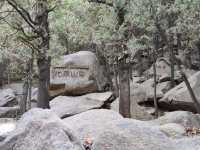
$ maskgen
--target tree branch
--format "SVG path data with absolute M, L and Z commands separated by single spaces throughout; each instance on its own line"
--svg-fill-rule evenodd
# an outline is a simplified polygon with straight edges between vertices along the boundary
M 88 2 L 99 3 L 100 4 L 104 4 L 110 7 L 114 7 L 113 3 L 109 2 L 108 2 L 105 0 L 88 0 Z
M 15 0 L 6 0 L 8 3 L 10 5 L 16 10 L 28 25 L 35 31 L 34 23 L 30 16 L 30 14 L 23 8 L 19 5 L 17 3 Z

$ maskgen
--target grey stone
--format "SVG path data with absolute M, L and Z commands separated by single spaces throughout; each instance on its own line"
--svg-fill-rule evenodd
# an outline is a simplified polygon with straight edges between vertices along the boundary
M 166 58 L 162 57 L 162 58 L 157 59 L 156 64 L 156 73 L 158 80 L 158 82 L 163 82 L 170 81 L 171 77 L 171 71 L 170 60 Z M 181 76 L 179 73 L 179 71 L 177 65 L 175 65 L 174 68 L 175 72 L 174 70 L 175 80 L 178 82 L 182 81 Z M 189 77 L 195 73 L 196 72 L 195 70 L 187 69 L 183 66 L 182 65 L 183 70 L 186 74 Z M 154 76 L 153 67 L 152 65 L 151 68 L 145 72 L 146 76 L 149 76 L 150 78 Z
M 51 110 L 56 113 L 59 117 L 63 118 L 77 114 L 91 109 L 101 108 L 104 104 L 108 102 L 112 95 L 112 92 L 106 92 L 104 93 L 92 93 L 81 96 L 71 97 L 73 96 L 59 96 L 52 100 L 50 103 Z
M 0 107 L 0 118 L 15 118 L 19 115 L 20 111 L 20 107 L 18 106 L 15 106 L 11 107 Z
M 162 125 L 170 123 L 174 123 L 179 124 L 185 127 L 185 128 L 188 127 L 195 127 L 200 128 L 200 115 L 198 114 L 193 114 L 192 112 L 184 111 L 175 111 L 173 112 L 169 112 L 167 113 L 163 116 L 157 119 L 152 121 L 152 122 L 156 123 L 160 125 Z
M 173 145 L 173 141 L 168 138 L 165 134 L 158 130 L 158 129 L 137 120 L 124 119 L 119 121 L 114 122 L 107 128 L 95 139 L 93 144 L 92 147 L 93 150 L 98 150 L 102 148 L 106 149 L 107 150 L 170 150 L 175 150 L 175 145 Z
M 141 106 L 137 104 L 136 99 L 132 98 L 131 99 L 131 105 L 130 110 L 131 114 L 131 118 L 141 120 L 150 120 L 154 119 L 154 116 L 152 114 L 155 110 L 155 109 L 151 107 L 147 107 Z M 113 110 L 119 113 L 119 98 L 116 99 L 116 100 L 111 103 L 111 110 Z
M 93 53 L 89 51 L 81 51 L 76 53 L 68 55 L 63 56 L 58 64 L 53 66 L 51 69 L 51 79 L 50 92 L 51 96 L 60 95 L 60 94 L 67 95 L 65 94 L 72 95 L 79 95 L 87 93 L 95 92 L 104 90 L 104 88 L 108 82 L 107 78 L 104 75 L 104 70 L 102 70 L 98 60 L 94 53 Z
M 158 101 L 165 103 L 166 103 L 173 106 L 173 105 L 177 105 L 177 109 L 181 107 L 182 106 L 181 105 L 189 108 L 190 107 L 194 107 L 194 105 L 190 95 L 186 86 L 184 82 L 182 82 L 182 83 L 172 89 L 165 94 L 163 98 Z M 188 79 L 193 90 L 198 100 L 200 101 L 199 99 L 200 95 L 200 72 L 198 72 L 196 73 Z M 195 110 L 195 109 L 196 108 L 192 109 Z M 178 107 L 179 105 L 180 107 Z
M 184 137 L 183 133 L 184 127 L 178 124 L 163 124 L 161 127 L 160 124 L 148 121 L 140 121 L 132 119 L 125 119 L 116 112 L 109 110 L 100 109 L 96 110 L 92 110 L 67 118 L 63 120 L 66 126 L 74 131 L 80 140 L 84 143 L 86 138 L 92 140 L 91 150 L 99 150 L 103 149 L 110 150 L 170 150 L 181 150 L 183 142 L 185 145 L 189 141 L 190 148 L 184 148 L 184 150 L 197 150 L 194 148 L 199 148 L 200 146 L 199 142 L 194 140 L 190 140 Z M 178 141 L 179 138 L 184 138 L 184 140 Z M 176 136 L 173 135 L 174 131 L 176 134 Z
M 123 119 L 123 117 L 119 114 L 116 112 L 110 110 L 104 109 L 98 109 L 96 110 L 91 110 L 75 115 L 71 117 L 66 118 L 63 120 L 66 125 L 68 128 L 73 129 L 79 137 L 82 141 L 83 142 L 84 142 L 83 140 L 88 137 L 92 139 L 93 140 L 98 137 L 98 135 L 102 133 L 105 129 L 109 127 L 112 122 Z
M 138 103 L 143 103 L 147 101 L 153 101 L 154 99 L 154 80 L 152 79 L 148 79 L 150 80 L 147 80 L 141 84 L 140 85 L 136 84 L 132 85 L 131 83 L 131 97 L 133 97 L 137 102 Z M 157 99 L 159 99 L 163 97 L 164 95 L 164 93 L 167 89 L 169 82 L 165 82 L 157 84 Z
M 172 138 L 180 138 L 184 136 L 185 134 L 186 136 L 186 131 L 185 127 L 182 126 L 182 125 L 174 123 L 168 123 L 170 124 L 165 124 L 160 126 L 160 130 L 166 134 L 168 136 Z
M 0 90 L 0 107 L 10 107 L 16 105 L 18 103 L 16 99 L 16 97 L 13 90 L 11 89 L 2 89 L 4 90 Z
M 80 142 L 79 141 L 70 129 L 66 128 L 66 127 L 59 118 L 50 111 L 48 110 L 37 109 L 33 109 L 28 112 L 24 114 L 17 124 L 16 128 L 4 141 L 0 143 L 0 149 L 3 150 L 36 150 L 83 150 L 83 148 Z

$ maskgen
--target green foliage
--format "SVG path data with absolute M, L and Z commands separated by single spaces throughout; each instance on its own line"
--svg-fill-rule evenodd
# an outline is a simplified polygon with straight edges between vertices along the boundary
M 149 49 L 153 49 L 152 39 L 155 28 L 155 23 L 159 24 L 166 34 L 168 39 L 168 34 L 181 34 L 182 38 L 181 40 L 184 50 L 192 47 L 194 41 L 200 40 L 200 0 L 173 0 L 175 1 L 167 0 L 130 0 L 130 4 L 126 8 L 126 14 L 124 23 L 117 32 L 115 28 L 117 23 L 117 11 L 115 10 L 125 7 L 125 0 L 107 0 L 114 3 L 114 8 L 102 4 L 94 3 L 90 3 L 86 0 L 48 0 L 49 4 L 49 8 L 53 8 L 56 4 L 57 6 L 54 11 L 49 16 L 51 38 L 50 45 L 50 50 L 49 54 L 53 57 L 57 57 L 66 53 L 71 53 L 81 49 L 85 45 L 93 43 L 100 45 L 103 43 L 113 45 L 113 41 L 124 40 L 128 48 L 129 52 L 133 55 L 139 50 Z M 16 30 L 14 28 L 15 26 L 26 25 L 18 14 L 14 12 L 3 20 L 0 19 L 0 58 L 4 57 L 23 58 L 22 61 L 26 61 L 31 55 L 31 49 L 20 42 L 19 37 L 23 35 L 19 32 L 15 34 Z M 117 53 L 112 46 L 105 46 L 105 48 L 101 50 L 103 54 L 109 57 L 118 55 L 119 51 Z M 31 10 L 33 5 L 33 0 L 17 0 L 17 2 L 23 6 L 26 10 Z M 2 1 L 0 4 L 0 11 L 11 10 L 10 6 Z M 0 18 L 8 14 L 9 13 L 0 13 Z M 124 33 L 127 33 L 128 37 L 127 40 Z M 4 40 L 6 36 L 8 40 Z

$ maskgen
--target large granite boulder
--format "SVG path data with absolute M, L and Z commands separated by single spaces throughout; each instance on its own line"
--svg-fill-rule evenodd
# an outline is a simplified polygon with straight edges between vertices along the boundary
M 159 123 L 151 121 L 140 121 L 132 119 L 125 119 L 115 112 L 110 110 L 101 110 L 92 110 L 67 118 L 63 120 L 65 124 L 77 134 L 79 139 L 84 143 L 90 141 L 91 150 L 99 150 L 103 149 L 110 150 L 170 150 L 181 150 L 179 149 L 188 150 L 196 150 L 200 148 L 200 141 L 198 141 L 199 137 L 195 136 L 192 138 L 186 137 L 185 134 L 186 132 L 181 124 L 175 123 L 164 124 L 160 125 Z
M 13 90 L 11 89 L 3 89 L 1 90 L 0 91 L 0 107 L 11 107 L 17 104 L 19 103 L 17 102 L 15 94 Z
M 170 105 L 167 107 L 176 107 L 173 109 L 179 109 L 195 111 L 195 109 L 194 104 L 186 86 L 184 82 L 182 82 L 182 83 L 172 89 L 165 94 L 163 98 L 158 101 L 161 103 Z M 200 98 L 199 100 L 200 94 L 200 72 L 198 72 L 196 73 L 188 79 L 193 90 L 199 102 L 200 102 Z
M 76 53 L 68 55 L 63 56 L 58 63 L 51 68 L 50 92 L 51 96 L 54 96 L 62 94 L 73 95 L 79 95 L 92 92 L 103 91 L 104 89 L 107 85 L 108 81 L 103 72 L 104 70 L 101 69 L 99 62 L 95 54 L 91 52 L 87 51 L 81 51 Z
M 109 103 L 110 99 L 112 96 L 113 95 L 112 92 L 106 92 L 104 93 L 92 93 L 81 96 L 71 97 L 73 96 L 59 96 L 53 99 L 50 103 L 50 107 L 52 111 L 56 113 L 59 117 L 63 118 L 71 116 L 91 109 L 95 109 L 100 108 L 107 103 Z
M 98 109 L 94 110 L 90 110 L 73 116 L 66 118 L 63 120 L 66 126 L 74 131 L 80 140 L 82 140 L 82 143 L 84 143 L 84 139 L 89 138 L 90 138 L 94 141 L 105 129 L 106 128 L 108 128 L 114 121 L 123 119 L 123 117 L 119 114 L 113 111 L 105 109 Z
M 169 59 L 163 58 L 159 58 L 158 60 L 157 58 L 156 65 L 156 74 L 158 79 L 165 77 L 170 77 L 171 72 L 170 63 Z M 151 66 L 151 68 L 145 72 L 145 74 L 151 77 L 155 76 L 154 75 L 153 66 Z
M 7 138 L 0 143 L 0 149 L 3 150 L 83 150 L 83 148 L 81 144 L 78 139 L 74 136 L 73 132 L 65 126 L 61 120 L 49 110 L 36 109 L 32 109 L 24 115 L 22 117 L 17 124 L 16 129 L 12 132 L 10 134 Z
M 138 103 L 143 103 L 147 101 L 153 101 L 154 99 L 154 80 L 152 79 L 148 79 L 150 80 L 147 80 L 141 84 L 131 84 L 131 97 L 133 97 L 137 102 Z M 157 99 L 159 99 L 163 97 L 164 96 L 164 92 L 167 91 L 169 83 L 170 82 L 162 82 L 164 83 L 159 83 L 157 86 Z
M 156 64 L 156 73 L 158 81 L 159 82 L 163 82 L 170 81 L 171 77 L 171 67 L 170 65 L 171 63 L 169 59 L 165 58 L 162 57 L 162 58 L 157 59 Z M 179 83 L 182 81 L 181 76 L 179 73 L 178 67 L 176 64 L 174 70 L 176 71 L 174 72 L 175 76 L 175 80 L 178 84 Z M 183 66 L 183 69 L 187 76 L 190 76 L 192 75 L 197 72 L 194 70 L 188 69 Z M 152 77 L 154 76 L 153 66 L 151 66 L 151 68 L 145 72 L 145 75 L 151 78 Z

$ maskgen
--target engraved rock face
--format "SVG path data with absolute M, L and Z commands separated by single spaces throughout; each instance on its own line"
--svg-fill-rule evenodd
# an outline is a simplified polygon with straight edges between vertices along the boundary
M 106 85 L 107 80 L 105 76 L 103 76 L 103 70 L 102 70 L 98 60 L 94 53 L 87 51 L 81 51 L 76 53 L 64 56 L 63 55 L 61 59 L 58 64 L 59 65 L 56 65 L 51 68 L 50 79 L 50 95 L 53 96 L 62 95 L 60 94 L 67 95 L 80 95 L 93 92 L 101 91 L 103 90 L 105 85 Z

